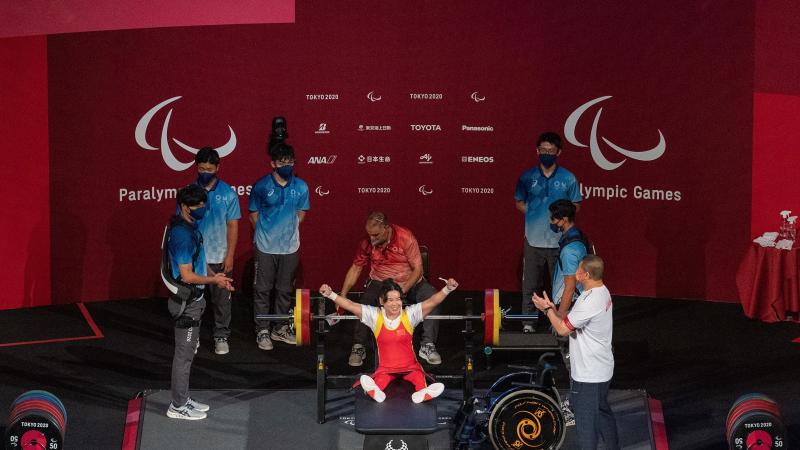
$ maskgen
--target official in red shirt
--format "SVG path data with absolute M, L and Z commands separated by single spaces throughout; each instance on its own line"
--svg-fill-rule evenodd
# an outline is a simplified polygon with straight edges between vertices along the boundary
M 360 241 L 356 255 L 343 283 L 340 296 L 346 297 L 358 280 L 364 267 L 369 266 L 369 278 L 359 302 L 366 305 L 379 306 L 378 300 L 381 282 L 392 277 L 401 287 L 407 303 L 417 303 L 431 297 L 437 291 L 423 277 L 422 259 L 417 240 L 409 229 L 389 222 L 385 213 L 376 210 L 367 216 L 365 227 L 368 236 Z M 420 358 L 433 365 L 441 364 L 441 357 L 434 346 L 438 338 L 439 324 L 436 320 L 424 320 L 423 325 L 423 334 L 418 354 Z M 370 338 L 370 330 L 362 324 L 355 324 L 353 344 L 348 363 L 352 366 L 361 366 L 366 355 L 365 346 Z

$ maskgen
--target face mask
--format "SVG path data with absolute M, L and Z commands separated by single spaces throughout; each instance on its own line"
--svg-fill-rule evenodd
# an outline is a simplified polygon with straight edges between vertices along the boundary
M 202 220 L 205 215 L 207 211 L 206 205 L 202 207 L 192 210 L 190 208 L 190 215 L 193 219 L 198 220 Z
M 557 156 L 554 154 L 539 154 L 539 158 L 540 162 L 543 166 L 548 168 L 555 164 Z
M 288 179 L 292 177 L 293 171 L 293 166 L 291 165 L 285 165 L 275 169 L 275 170 L 281 178 L 289 180 Z
M 381 245 L 386 242 L 384 241 L 386 240 L 376 239 L 371 239 L 370 242 L 373 247 L 376 247 Z
M 557 225 L 553 223 L 550 223 L 549 226 L 552 232 L 553 231 L 555 233 L 559 233 L 561 232 L 561 228 Z
M 205 186 L 209 184 L 213 179 L 216 175 L 215 173 L 201 172 L 198 175 L 198 182 L 200 185 Z

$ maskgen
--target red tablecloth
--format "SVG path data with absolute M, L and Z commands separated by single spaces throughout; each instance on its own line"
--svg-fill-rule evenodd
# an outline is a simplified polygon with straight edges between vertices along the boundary
M 800 310 L 800 291 L 798 270 L 800 253 L 797 248 L 790 250 L 780 250 L 770 247 L 762 247 L 758 244 L 752 243 L 738 269 L 736 276 L 736 283 L 745 316 L 767 322 L 774 322 L 787 320 L 787 312 L 791 315 L 788 319 L 797 321 Z

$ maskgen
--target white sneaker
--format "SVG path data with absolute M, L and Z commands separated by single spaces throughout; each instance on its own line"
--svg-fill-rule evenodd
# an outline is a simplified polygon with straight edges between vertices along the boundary
M 201 411 L 191 408 L 188 404 L 181 407 L 177 408 L 171 403 L 166 413 L 167 417 L 176 419 L 193 420 L 200 420 L 204 419 L 208 416 L 205 412 Z
M 434 383 L 412 394 L 411 398 L 414 403 L 419 403 L 430 400 L 437 397 L 443 393 L 444 389 L 444 385 L 441 383 Z
M 224 337 L 218 337 L 214 338 L 215 343 L 214 348 L 215 353 L 219 355 L 223 355 L 229 353 L 229 348 L 228 339 Z
M 418 353 L 419 357 L 423 359 L 427 362 L 432 365 L 437 365 L 441 364 L 442 360 L 433 343 L 426 343 L 421 346 Z
M 266 350 L 272 350 L 274 347 L 272 342 L 269 336 L 269 332 L 266 330 L 260 330 L 257 335 L 257 342 L 259 349 Z
M 203 412 L 206 412 L 210 410 L 210 406 L 206 404 L 202 403 L 196 401 L 191 398 L 188 398 L 186 406 L 187 406 L 195 410 Z
M 366 354 L 364 346 L 360 344 L 354 344 L 352 347 L 350 357 L 349 355 L 348 364 L 354 367 L 361 366 L 365 358 L 365 354 Z
M 365 393 L 379 403 L 382 403 L 386 397 L 385 393 L 381 390 L 379 388 L 375 382 L 370 376 L 366 375 L 362 375 L 360 378 L 360 383 Z
M 270 336 L 271 340 L 284 342 L 291 345 L 296 345 L 296 337 L 293 330 L 289 328 L 289 325 L 285 325 L 280 328 L 271 332 Z

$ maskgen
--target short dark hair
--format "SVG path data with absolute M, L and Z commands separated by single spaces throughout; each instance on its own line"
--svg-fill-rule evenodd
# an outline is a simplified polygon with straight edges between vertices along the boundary
M 601 257 L 594 255 L 586 255 L 581 261 L 582 266 L 583 270 L 587 272 L 592 280 L 602 281 L 604 274 L 604 263 Z
M 210 147 L 203 147 L 197 152 L 195 159 L 195 163 L 199 165 L 199 164 L 204 163 L 209 163 L 215 165 L 219 165 L 220 161 L 220 157 L 218 153 L 214 148 Z
M 555 201 L 549 205 L 550 216 L 555 219 L 567 218 L 570 222 L 574 222 L 576 213 L 576 207 L 574 203 L 568 200 L 564 199 L 560 199 Z
M 178 205 L 185 205 L 188 207 L 193 207 L 198 205 L 207 201 L 207 193 L 205 189 L 195 184 L 191 184 L 180 189 L 177 194 L 177 201 Z
M 392 278 L 388 278 L 383 281 L 380 287 L 379 294 L 379 299 L 384 302 L 388 293 L 392 291 L 397 291 L 401 294 L 401 298 L 404 298 L 403 290 L 399 284 Z
M 546 142 L 550 143 L 556 147 L 557 149 L 561 149 L 562 145 L 561 143 L 561 139 L 560 135 L 554 132 L 543 132 L 539 137 L 536 143 L 537 148 L 541 143 Z
M 272 161 L 276 162 L 285 159 L 295 160 L 295 153 L 293 147 L 285 143 L 281 142 L 270 147 L 269 151 L 269 155 Z

